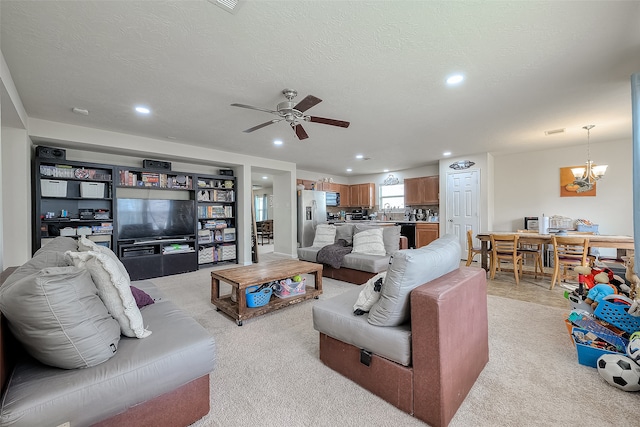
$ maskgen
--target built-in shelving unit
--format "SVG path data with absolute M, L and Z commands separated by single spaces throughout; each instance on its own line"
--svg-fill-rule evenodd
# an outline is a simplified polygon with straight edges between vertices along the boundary
M 113 181 L 114 167 L 110 165 L 71 161 L 60 159 L 35 157 L 32 171 L 33 181 L 33 253 L 49 240 L 58 235 L 74 236 L 83 235 L 105 246 L 112 247 L 114 242 L 112 238 L 114 217 L 113 200 Z
M 222 262 L 237 262 L 236 222 L 237 220 L 235 178 L 230 176 L 222 175 L 195 175 L 196 209 L 198 227 L 197 242 L 198 264 L 202 266 L 207 266 Z
M 33 204 L 34 208 L 33 231 L 33 252 L 39 249 L 46 241 L 60 235 L 76 236 L 83 235 L 114 250 L 127 269 L 132 280 L 136 280 L 186 272 L 224 262 L 237 263 L 237 226 L 236 179 L 229 175 L 212 175 L 100 164 L 39 157 L 33 161 Z M 161 197 L 150 196 L 151 192 L 142 190 L 161 190 Z M 117 219 L 119 207 L 124 208 L 120 224 Z M 158 226 L 167 228 L 167 235 L 158 232 Z M 136 232 L 130 233 L 125 226 L 131 226 Z

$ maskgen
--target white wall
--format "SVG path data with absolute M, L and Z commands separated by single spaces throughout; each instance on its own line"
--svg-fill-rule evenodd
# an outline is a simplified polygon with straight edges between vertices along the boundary
M 251 263 L 250 233 L 251 227 L 251 167 L 267 168 L 294 176 L 296 164 L 221 151 L 208 148 L 181 144 L 177 142 L 159 140 L 35 119 L 29 119 L 28 134 L 33 141 L 48 141 L 36 144 L 65 148 L 67 152 L 67 159 L 73 160 L 141 167 L 141 160 L 147 158 L 172 162 L 172 170 L 213 174 L 221 167 L 234 169 L 236 173 L 238 194 L 238 250 L 240 263 Z M 294 216 L 294 220 L 283 221 L 279 225 L 280 230 L 287 230 L 292 235 L 296 234 L 296 222 Z M 30 228 L 24 231 L 19 228 L 17 239 L 30 245 Z M 295 253 L 295 242 L 284 241 L 281 251 L 287 253 Z M 17 174 L 16 179 L 29 181 L 30 167 L 28 166 Z M 291 184 L 280 190 L 291 194 L 289 198 L 294 197 L 295 184 Z M 30 216 L 30 210 L 22 209 L 13 213 Z M 3 157 L 3 166 L 16 160 Z M 3 194 L 3 200 L 6 212 L 8 202 Z M 6 221 L 7 227 L 13 227 L 12 222 Z M 13 204 L 8 209 L 14 210 Z M 20 262 L 26 261 L 28 257 Z
M 32 216 L 31 211 L 31 177 L 30 173 L 31 163 L 31 146 L 25 130 L 12 128 L 2 127 L 1 136 L 1 155 L 3 160 L 7 159 L 2 165 L 2 222 L 3 258 L 2 262 L 5 267 L 21 265 L 31 257 Z
M 632 206 L 632 144 L 631 140 L 604 143 L 591 144 L 591 159 L 597 164 L 609 164 L 605 177 L 597 183 L 597 197 L 560 197 L 559 170 L 562 167 L 583 165 L 586 160 L 586 145 L 582 146 L 500 156 L 495 156 L 495 216 L 490 230 L 514 230 L 523 227 L 524 216 L 559 215 L 574 219 L 583 218 L 599 224 L 599 230 L 601 234 L 633 235 Z

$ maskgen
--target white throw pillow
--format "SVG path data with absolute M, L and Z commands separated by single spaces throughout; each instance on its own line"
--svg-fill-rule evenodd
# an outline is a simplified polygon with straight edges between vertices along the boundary
M 121 272 L 126 278 L 130 282 L 130 277 L 126 269 L 115 253 L 107 247 L 97 244 L 93 241 L 89 239 L 82 235 L 78 241 L 78 250 L 81 252 L 85 252 L 92 251 L 104 254 L 110 257 L 118 266 Z
M 80 252 L 73 252 L 66 252 L 76 267 L 85 268 L 89 271 L 98 291 L 98 295 L 112 316 L 118 321 L 123 335 L 130 337 L 144 338 L 150 335 L 151 331 L 145 329 L 142 316 L 131 291 L 129 277 L 125 270 L 108 255 L 94 251 Z
M 386 271 L 377 274 L 366 282 L 363 289 L 360 293 L 356 302 L 354 305 L 354 315 L 361 315 L 368 312 L 371 308 L 378 300 L 381 294 L 382 285 L 386 276 Z
M 374 229 L 370 229 L 357 233 L 353 237 L 353 248 L 352 253 L 359 253 L 369 255 L 378 255 L 382 256 L 386 255 L 383 238 L 383 232 L 381 228 Z
M 336 227 L 331 224 L 319 224 L 316 229 L 314 240 L 312 246 L 315 247 L 323 247 L 334 243 L 336 234 Z

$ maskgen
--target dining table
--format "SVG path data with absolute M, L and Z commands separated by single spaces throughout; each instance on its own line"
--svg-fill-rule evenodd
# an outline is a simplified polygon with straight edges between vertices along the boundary
M 583 236 L 589 238 L 589 248 L 613 248 L 617 249 L 617 258 L 627 255 L 628 250 L 634 251 L 634 240 L 632 236 L 618 235 L 588 234 L 568 231 L 561 236 Z M 515 234 L 519 236 L 519 241 L 524 243 L 548 245 L 552 243 L 552 238 L 553 234 L 545 234 L 526 232 L 503 232 L 498 231 L 494 232 L 484 232 L 478 233 L 475 237 L 481 241 L 481 264 L 482 268 L 488 271 L 488 259 L 490 235 L 502 235 Z

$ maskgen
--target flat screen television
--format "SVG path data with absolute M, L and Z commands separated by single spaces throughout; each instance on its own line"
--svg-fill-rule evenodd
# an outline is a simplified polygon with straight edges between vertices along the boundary
M 134 199 L 117 198 L 117 225 L 118 239 L 135 239 L 139 240 L 150 239 L 160 239 L 181 238 L 187 236 L 193 236 L 195 232 L 195 202 L 191 200 Z

